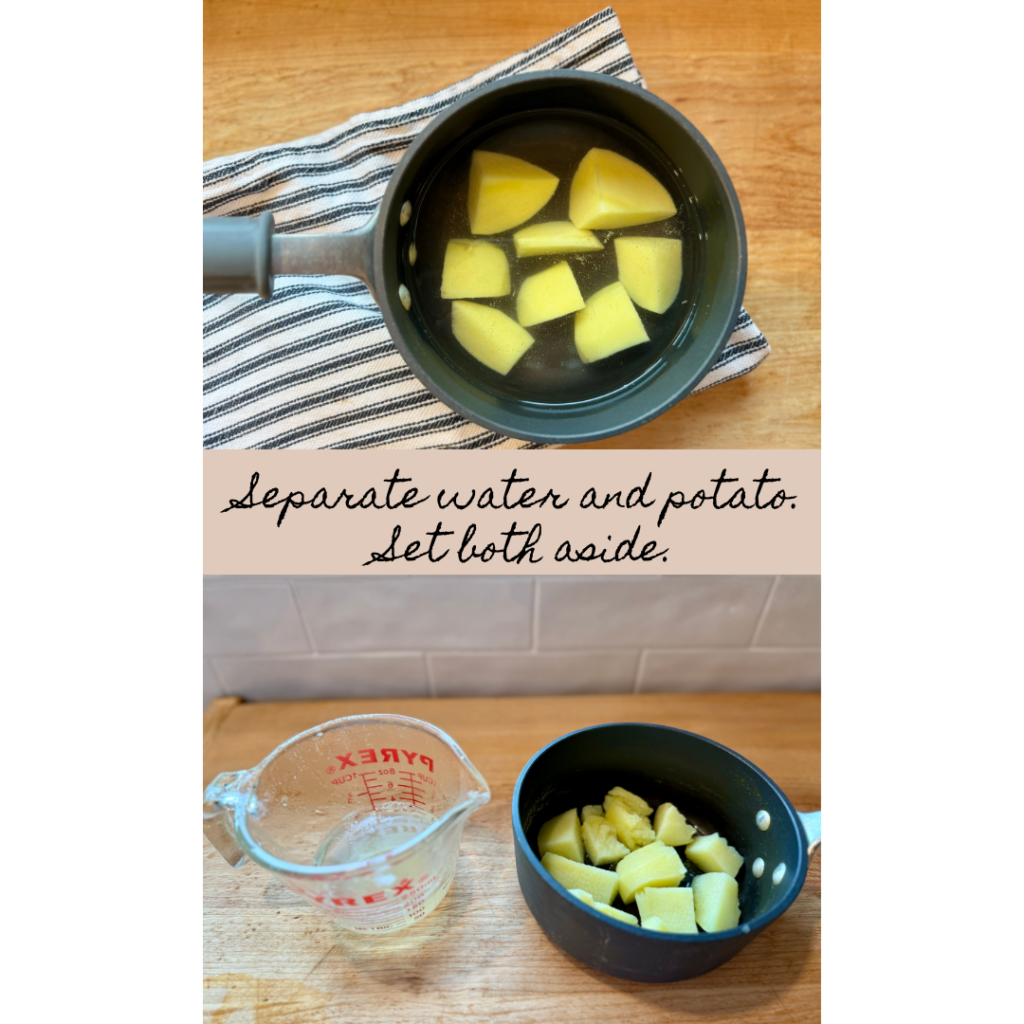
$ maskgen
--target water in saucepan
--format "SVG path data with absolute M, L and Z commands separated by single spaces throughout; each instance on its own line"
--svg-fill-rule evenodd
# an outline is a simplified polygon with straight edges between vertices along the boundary
M 511 116 L 467 137 L 433 172 L 415 197 L 410 232 L 403 236 L 403 277 L 409 282 L 414 314 L 441 354 L 466 377 L 496 395 L 520 401 L 549 404 L 588 401 L 627 388 L 657 369 L 672 344 L 685 344 L 685 330 L 694 309 L 703 270 L 703 241 L 693 192 L 666 156 L 645 137 L 607 117 L 575 111 L 550 110 Z M 516 319 L 516 293 L 524 278 L 563 261 L 569 263 L 584 300 L 619 278 L 613 241 L 618 236 L 650 236 L 682 239 L 683 268 L 681 288 L 673 304 L 661 315 L 636 307 L 650 340 L 588 365 L 581 361 L 574 345 L 574 314 L 529 327 L 535 342 L 506 376 L 501 375 L 473 358 L 453 337 L 451 322 L 451 301 L 440 298 L 446 244 L 452 239 L 483 238 L 503 248 L 509 261 L 512 291 L 507 297 L 476 299 Z M 568 219 L 570 184 L 581 159 L 594 147 L 612 150 L 644 167 L 670 192 L 677 206 L 677 216 L 650 224 L 595 232 L 605 248 L 597 252 L 516 258 L 512 235 L 527 225 Z M 476 148 L 521 158 L 558 176 L 560 182 L 550 201 L 531 219 L 497 235 L 471 235 L 469 226 L 468 197 L 471 154 Z M 409 241 L 415 246 L 415 263 L 409 263 Z

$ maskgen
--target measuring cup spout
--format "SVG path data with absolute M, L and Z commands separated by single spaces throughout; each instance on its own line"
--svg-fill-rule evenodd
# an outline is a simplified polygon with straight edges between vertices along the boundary
M 216 849 L 233 868 L 245 863 L 246 855 L 235 840 L 234 823 L 234 810 L 239 801 L 243 798 L 245 786 L 251 776 L 251 772 L 229 772 L 218 775 L 209 785 L 204 793 L 203 822 L 204 833 Z

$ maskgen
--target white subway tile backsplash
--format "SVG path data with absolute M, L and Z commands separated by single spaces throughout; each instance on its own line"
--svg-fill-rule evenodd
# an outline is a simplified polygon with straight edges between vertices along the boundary
M 204 586 L 204 652 L 207 656 L 227 654 L 272 654 L 308 652 L 310 648 L 289 586 L 285 582 L 269 585 L 236 582 L 234 586 L 228 585 L 223 578 L 213 585 Z
M 206 708 L 212 700 L 225 695 L 222 689 L 218 678 L 210 663 L 209 659 L 204 657 L 203 662 L 203 707 Z
M 777 585 L 772 594 L 764 617 L 754 643 L 760 647 L 782 647 L 821 646 L 821 577 L 817 575 L 780 576 Z
M 815 691 L 820 689 L 821 671 L 820 651 L 816 649 L 771 650 L 755 649 L 675 650 L 649 650 L 644 652 L 639 675 L 639 692 L 645 693 L 789 690 Z
M 507 577 L 407 577 L 390 579 L 355 577 L 330 583 L 296 580 L 293 585 L 317 651 L 400 650 L 431 648 L 469 649 L 494 648 L 514 649 L 530 647 L 533 585 L 530 579 Z
M 626 647 L 743 646 L 749 644 L 773 579 L 768 576 L 677 576 L 638 581 L 594 580 L 585 577 L 545 578 L 540 584 L 539 646 L 544 649 L 622 646 Z
M 216 658 L 215 666 L 226 692 L 250 700 L 275 700 L 420 697 L 429 696 L 424 658 L 419 654 L 394 653 L 381 655 L 332 655 L 260 658 Z
M 639 651 L 613 651 L 509 653 L 495 652 L 475 654 L 428 654 L 436 696 L 493 696 L 497 695 L 619 693 L 631 692 L 635 678 Z

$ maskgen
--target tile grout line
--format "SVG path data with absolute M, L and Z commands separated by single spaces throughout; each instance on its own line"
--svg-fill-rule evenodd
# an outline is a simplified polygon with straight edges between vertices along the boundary
M 437 699 L 437 689 L 432 664 L 430 657 L 430 652 L 424 650 L 420 652 L 425 668 L 427 680 L 428 692 L 428 696 L 433 699 Z
M 311 652 L 315 654 L 320 654 L 313 640 L 311 631 L 307 623 L 297 594 L 295 590 L 293 581 L 289 577 L 288 582 L 288 588 L 301 623 L 306 640 Z
M 757 644 L 762 627 L 773 599 L 781 578 L 779 575 L 775 575 L 751 637 L 746 646 L 747 649 L 753 649 Z
M 530 653 L 539 653 L 539 628 L 540 582 L 539 577 L 533 576 L 533 582 L 532 597 L 533 603 L 531 621 L 531 641 Z
M 631 691 L 632 694 L 640 694 L 641 678 L 646 661 L 647 648 L 643 647 L 638 652 L 637 664 Z
M 233 696 L 227 693 L 222 677 L 217 668 L 213 660 L 212 656 L 207 656 L 204 654 L 203 658 L 204 662 L 209 668 L 214 677 L 220 691 L 219 696 Z

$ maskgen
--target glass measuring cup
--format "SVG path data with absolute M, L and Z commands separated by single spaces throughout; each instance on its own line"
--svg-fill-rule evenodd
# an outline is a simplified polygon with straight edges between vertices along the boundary
M 374 714 L 337 719 L 305 731 L 282 744 L 252 770 L 218 774 L 204 794 L 204 833 L 229 864 L 237 868 L 248 859 L 271 872 L 293 891 L 346 928 L 358 932 L 381 933 L 402 929 L 427 916 L 442 900 L 454 878 L 459 843 L 468 815 L 491 799 L 487 783 L 450 736 L 429 723 L 398 715 Z

